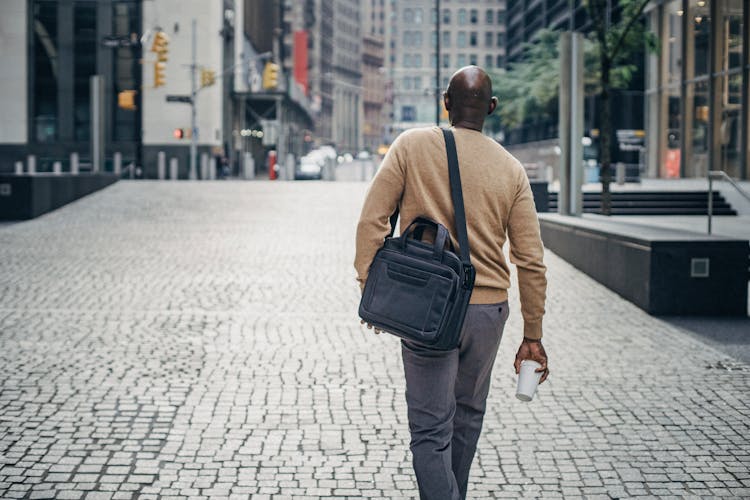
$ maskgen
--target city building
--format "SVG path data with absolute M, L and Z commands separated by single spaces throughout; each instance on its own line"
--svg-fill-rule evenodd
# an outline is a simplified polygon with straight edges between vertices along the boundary
M 435 124 L 438 119 L 446 120 L 447 116 L 441 109 L 440 96 L 447 86 L 450 75 L 461 67 L 472 64 L 479 65 L 490 71 L 505 66 L 506 0 L 486 0 L 471 2 L 459 2 L 428 0 L 417 0 L 409 2 L 390 0 L 392 9 L 388 59 L 388 68 L 393 84 L 393 135 L 407 128 Z M 438 23 L 440 27 L 439 55 L 437 31 Z M 439 4 L 440 8 L 439 17 L 436 9 Z
M 310 53 L 310 93 L 315 114 L 315 139 L 317 145 L 330 145 L 334 142 L 332 129 L 333 111 L 333 77 L 334 27 L 334 0 L 311 0 L 314 2 L 313 9 L 313 20 Z
M 750 4 L 742 0 L 673 0 L 652 3 L 646 12 L 650 29 L 660 37 L 660 52 L 648 56 L 646 97 L 647 171 L 649 176 L 662 178 L 705 177 L 708 170 L 722 170 L 734 178 L 748 179 L 749 97 L 750 78 L 748 72 L 750 57 Z
M 82 172 L 92 167 L 93 132 L 102 132 L 105 170 L 112 171 L 115 156 L 122 158 L 123 169 L 134 164 L 138 176 L 157 178 L 159 157 L 178 160 L 180 178 L 188 178 L 193 138 L 196 144 L 196 157 L 207 154 L 230 167 L 232 172 L 239 175 L 249 152 L 258 169 L 262 169 L 269 151 L 276 148 L 281 156 L 302 154 L 313 123 L 313 106 L 293 64 L 284 65 L 282 0 L 220 0 L 209 2 L 197 0 L 5 0 L 0 3 L 0 41 L 5 69 L 0 77 L 0 108 L 14 119 L 0 122 L 0 171 L 13 171 L 16 163 L 34 155 L 38 171 L 51 171 L 54 162 L 61 162 L 63 171 L 70 170 L 71 154 L 77 152 Z M 102 82 L 102 100 L 92 99 L 93 77 Z M 94 130 L 91 118 L 100 107 L 102 128 Z M 190 102 L 195 87 L 195 129 Z
M 334 26 L 333 63 L 332 67 L 333 89 L 333 112 L 331 129 L 333 142 L 339 151 L 344 152 L 355 153 L 362 149 L 363 92 L 362 81 L 362 27 L 361 6 L 359 0 L 336 0 L 333 19 Z
M 535 35 L 540 29 L 547 28 L 555 30 L 587 30 L 588 17 L 582 0 L 507 0 L 507 12 L 506 16 L 507 28 L 507 63 L 518 61 L 521 57 L 524 44 L 533 40 Z
M 384 83 L 386 74 L 385 61 L 386 17 L 386 2 L 382 0 L 363 0 L 362 9 L 363 13 L 362 44 L 362 72 L 364 115 L 363 134 L 363 148 L 373 153 L 379 151 L 386 140 L 385 129 L 390 110 L 390 89 Z

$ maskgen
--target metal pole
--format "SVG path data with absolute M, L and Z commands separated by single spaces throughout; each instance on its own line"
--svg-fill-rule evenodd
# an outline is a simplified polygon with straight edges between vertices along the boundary
M 198 139 L 196 103 L 197 92 L 196 85 L 196 63 L 197 41 L 196 37 L 197 25 L 196 19 L 192 19 L 192 56 L 190 69 L 191 73 L 191 130 L 190 155 L 190 172 L 195 172 L 197 168 L 197 139 Z
M 103 77 L 100 75 L 92 75 L 90 78 L 91 95 L 90 99 L 91 109 L 91 133 L 92 173 L 100 172 L 104 166 L 104 124 Z
M 708 183 L 709 187 L 708 198 L 708 234 L 710 235 L 712 232 L 712 226 L 713 204 L 713 199 L 712 178 L 710 170 L 708 173 Z
M 571 203 L 570 195 L 571 190 L 571 113 L 572 55 L 571 51 L 572 43 L 572 34 L 568 32 L 562 32 L 560 38 L 560 59 L 559 116 L 559 141 L 560 155 L 559 178 L 558 211 L 561 215 L 570 215 Z
M 435 114 L 436 125 L 440 127 L 440 121 L 441 107 L 440 103 L 441 93 L 440 91 L 441 87 L 440 71 L 441 61 L 441 35 L 440 30 L 441 26 L 440 19 L 441 15 L 440 8 L 440 0 L 436 0 L 436 67 L 435 104 Z

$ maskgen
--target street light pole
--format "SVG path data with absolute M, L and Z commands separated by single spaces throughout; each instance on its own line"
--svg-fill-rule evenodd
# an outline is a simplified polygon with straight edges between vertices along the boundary
M 436 68 L 435 103 L 435 115 L 436 125 L 440 127 L 440 118 L 441 110 L 440 99 L 441 95 L 440 91 L 441 85 L 440 73 L 441 57 L 440 51 L 441 47 L 440 18 L 441 17 L 440 6 L 440 0 L 436 0 L 436 60 L 435 62 Z
M 197 46 L 196 33 L 197 29 L 196 27 L 197 23 L 196 19 L 192 19 L 192 56 L 190 69 L 191 69 L 191 119 L 191 132 L 190 155 L 190 166 L 189 173 L 197 172 L 197 138 L 196 99 L 197 95 L 196 74 L 196 58 Z

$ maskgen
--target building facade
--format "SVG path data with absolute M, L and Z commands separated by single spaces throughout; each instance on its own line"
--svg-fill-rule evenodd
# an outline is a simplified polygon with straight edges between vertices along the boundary
M 363 0 L 362 9 L 363 24 L 362 31 L 362 72 L 364 115 L 363 134 L 363 148 L 370 152 L 377 152 L 386 141 L 385 128 L 390 111 L 389 90 L 384 83 L 386 74 L 385 61 L 386 19 L 386 0 Z
M 440 96 L 445 89 L 452 73 L 464 66 L 472 64 L 479 65 L 489 70 L 504 67 L 506 56 L 505 48 L 506 36 L 506 0 L 486 0 L 471 2 L 420 0 L 405 2 L 390 1 L 392 10 L 389 46 L 388 68 L 393 85 L 393 128 L 394 135 L 407 128 L 435 124 L 438 118 L 445 121 L 448 116 L 438 108 Z M 439 54 L 437 33 L 438 23 L 440 27 Z
M 360 0 L 335 0 L 334 27 L 333 64 L 332 68 L 333 90 L 332 140 L 340 152 L 355 153 L 362 149 L 363 95 L 362 78 L 362 23 Z
M 734 178 L 748 179 L 748 147 L 750 106 L 748 102 L 750 79 L 748 73 L 750 58 L 750 4 L 742 0 L 672 0 L 652 3 L 647 12 L 649 27 L 661 40 L 659 53 L 648 56 L 646 102 L 647 164 L 649 176 L 662 178 L 705 177 L 708 170 L 722 170 Z

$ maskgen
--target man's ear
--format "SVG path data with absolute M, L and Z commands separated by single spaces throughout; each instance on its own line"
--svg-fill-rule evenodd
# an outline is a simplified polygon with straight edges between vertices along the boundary
M 444 92 L 443 95 L 444 104 L 446 111 L 450 111 L 451 109 L 451 103 L 449 94 L 446 92 Z
M 492 115 L 495 110 L 498 104 L 498 100 L 496 96 L 493 96 L 490 101 L 490 104 L 488 110 L 488 115 Z

